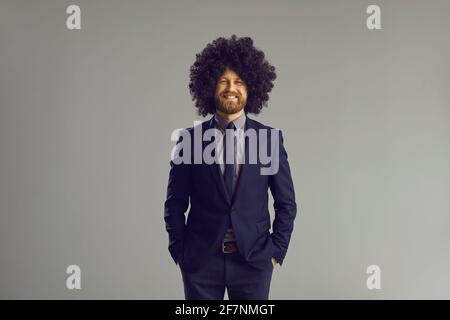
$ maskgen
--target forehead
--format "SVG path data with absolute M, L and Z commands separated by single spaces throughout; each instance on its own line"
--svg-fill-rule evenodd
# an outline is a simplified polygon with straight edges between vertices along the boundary
M 220 78 L 235 79 L 241 79 L 240 77 L 234 70 L 227 68 L 224 72 L 220 77 Z

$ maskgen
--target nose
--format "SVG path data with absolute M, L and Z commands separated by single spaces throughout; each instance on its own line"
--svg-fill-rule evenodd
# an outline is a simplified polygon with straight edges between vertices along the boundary
M 232 92 L 236 92 L 236 87 L 237 87 L 231 80 L 227 85 L 226 89 L 228 90 L 226 91 Z

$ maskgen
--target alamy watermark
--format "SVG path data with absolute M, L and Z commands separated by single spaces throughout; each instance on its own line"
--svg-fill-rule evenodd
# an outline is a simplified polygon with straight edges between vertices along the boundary
M 257 129 L 249 128 L 245 130 L 241 129 L 232 130 L 228 129 L 223 133 L 219 129 L 213 128 L 202 130 L 201 122 L 195 120 L 193 130 L 193 135 L 186 129 L 178 129 L 173 131 L 171 135 L 171 140 L 174 141 L 181 139 L 173 148 L 171 154 L 171 160 L 175 165 L 186 164 L 233 164 L 231 163 L 242 164 L 260 164 L 264 166 L 260 168 L 260 175 L 273 175 L 277 174 L 279 167 L 280 133 L 279 129 Z M 248 153 L 244 152 L 242 158 L 235 161 L 234 138 L 240 139 L 244 139 L 247 146 Z M 226 160 L 218 156 L 217 149 L 222 146 L 218 144 L 225 144 L 226 151 Z M 269 134 L 270 136 L 270 154 L 269 156 L 268 144 Z M 209 142 L 204 149 L 203 142 Z M 192 155 L 192 145 L 193 147 L 193 158 Z
M 81 268 L 77 265 L 69 265 L 66 270 L 66 273 L 70 275 L 66 278 L 66 285 L 67 289 L 72 290 L 77 289 L 75 290 L 80 290 L 81 288 Z
M 366 284 L 366 285 L 369 290 L 372 290 L 377 289 L 377 290 L 381 289 L 381 268 L 377 265 L 371 265 L 367 267 L 366 272 L 366 273 L 371 275 L 367 277 Z

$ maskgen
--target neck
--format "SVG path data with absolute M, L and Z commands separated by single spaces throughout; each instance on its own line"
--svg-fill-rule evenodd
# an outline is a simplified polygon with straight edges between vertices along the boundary
M 238 118 L 244 113 L 244 109 L 243 109 L 238 112 L 233 114 L 226 114 L 224 113 L 219 110 L 216 111 L 219 116 L 226 120 L 231 122 L 232 121 L 236 120 Z

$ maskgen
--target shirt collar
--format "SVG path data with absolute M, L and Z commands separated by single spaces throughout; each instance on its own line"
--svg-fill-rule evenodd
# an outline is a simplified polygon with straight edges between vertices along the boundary
M 216 125 L 217 125 L 219 129 L 224 130 L 225 130 L 228 125 L 230 121 L 227 120 L 223 118 L 216 113 L 215 113 L 214 117 Z M 242 115 L 233 121 L 232 121 L 237 129 L 244 129 L 246 121 L 246 118 L 245 111 Z

